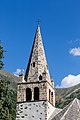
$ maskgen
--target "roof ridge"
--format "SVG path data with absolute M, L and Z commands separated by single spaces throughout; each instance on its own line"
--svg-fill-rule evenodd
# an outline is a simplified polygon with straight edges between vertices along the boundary
M 55 112 L 56 110 L 57 112 L 58 113 L 54 115 L 54 117 L 63 110 L 59 108 L 55 108 L 55 109 L 51 115 L 48 120 L 51 120 L 53 115 Z
M 78 102 L 78 99 L 76 98 L 72 101 L 71 102 L 71 103 L 67 110 L 62 117 L 61 120 L 63 120 L 64 116 L 67 114 L 71 107 L 74 103 L 75 101 Z
M 80 102 L 79 104 L 80 100 L 76 98 L 78 106 L 79 106 L 79 111 L 80 109 Z
M 71 105 L 71 101 L 67 106 L 62 109 L 59 113 L 55 115 L 53 119 L 50 120 L 54 120 L 54 118 L 59 117 L 60 114 L 60 120 L 61 118 L 63 116 L 66 111 L 65 110 L 69 109 L 67 108 Z M 62 112 L 62 115 L 61 114 Z

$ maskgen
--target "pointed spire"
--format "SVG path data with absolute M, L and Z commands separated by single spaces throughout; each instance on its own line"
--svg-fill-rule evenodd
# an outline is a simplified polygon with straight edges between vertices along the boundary
M 35 82 L 41 80 L 42 81 L 43 80 L 47 80 L 45 81 L 51 82 L 50 77 L 48 70 L 47 65 L 45 54 L 43 45 L 42 40 L 40 29 L 40 25 L 38 24 L 36 31 L 36 32 L 33 45 L 32 48 L 31 54 L 30 57 L 27 68 L 25 78 L 27 82 Z M 44 70 L 45 72 L 45 79 L 44 76 Z

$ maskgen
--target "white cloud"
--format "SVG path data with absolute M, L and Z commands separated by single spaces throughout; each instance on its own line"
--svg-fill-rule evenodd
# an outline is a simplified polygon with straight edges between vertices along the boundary
M 69 53 L 73 55 L 74 56 L 80 56 L 80 47 L 76 48 L 72 48 Z
M 56 88 L 65 88 L 70 87 L 76 85 L 80 83 L 80 74 L 75 76 L 70 74 L 69 75 L 62 79 L 61 84 L 56 86 Z
M 15 77 L 16 76 L 19 76 L 20 73 L 25 71 L 23 70 L 25 69 L 21 69 L 17 68 L 16 71 L 17 72 L 14 72 Z

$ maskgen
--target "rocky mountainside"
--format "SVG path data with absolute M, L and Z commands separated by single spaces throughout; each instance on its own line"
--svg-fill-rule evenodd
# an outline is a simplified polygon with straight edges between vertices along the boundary
M 6 70 L 0 70 L 0 79 L 4 79 L 3 80 L 5 79 L 10 81 L 10 88 L 16 90 L 16 86 L 19 80 L 19 78 L 10 73 L 5 71 Z
M 65 88 L 57 88 L 56 91 L 56 107 L 62 108 L 69 104 L 73 99 L 74 101 L 74 98 L 78 98 L 80 101 L 80 84 L 74 86 L 73 87 Z
M 80 99 L 80 84 L 77 85 L 69 88 L 58 88 L 54 89 L 56 90 L 56 107 L 62 108 L 69 104 L 74 98 L 76 98 Z M 19 78 L 10 73 L 3 70 L 0 70 L 0 79 L 5 79 L 10 81 L 10 89 L 13 89 L 16 93 L 16 89 L 17 83 L 19 80 Z

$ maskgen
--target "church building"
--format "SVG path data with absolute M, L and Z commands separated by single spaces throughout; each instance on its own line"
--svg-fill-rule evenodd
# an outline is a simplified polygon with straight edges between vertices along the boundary
M 36 31 L 32 48 L 28 64 L 26 71 L 25 78 L 23 73 L 20 74 L 19 77 L 20 80 L 18 84 L 17 85 L 17 99 L 16 116 L 16 120 L 68 120 L 68 119 L 62 119 L 61 116 L 61 114 L 63 117 L 63 113 L 65 113 L 66 112 L 60 109 L 56 108 L 55 107 L 55 94 L 54 81 L 51 79 L 50 74 L 48 69 L 48 65 L 46 59 L 44 48 L 42 41 L 41 33 L 40 31 L 40 27 L 38 24 Z M 78 100 L 74 100 L 77 101 L 78 104 Z M 68 108 L 64 110 L 66 110 L 69 108 L 67 107 Z M 70 120 L 74 120 L 72 119 L 70 119 Z M 60 113 L 62 112 L 62 114 Z M 57 115 L 57 119 L 56 117 Z M 58 118 L 60 117 L 60 119 Z M 79 118 L 78 120 L 80 120 Z

